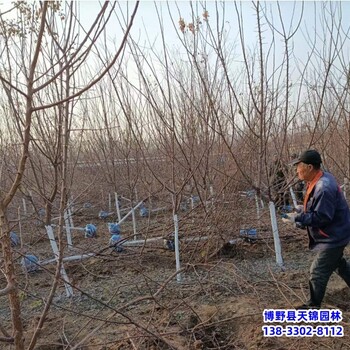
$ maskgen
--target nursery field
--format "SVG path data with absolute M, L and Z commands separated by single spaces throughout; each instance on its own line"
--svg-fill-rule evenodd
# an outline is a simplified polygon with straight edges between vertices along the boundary
M 333 173 L 348 202 L 350 185 L 350 69 L 349 22 L 343 14 L 350 13 L 350 2 L 171 1 L 6 1 L 0 4 L 0 100 L 0 350 L 163 350 L 236 349 L 241 350 L 350 349 L 350 290 L 337 275 L 331 277 L 323 304 L 334 315 L 342 314 L 342 319 L 312 324 L 319 333 L 295 334 L 282 336 L 280 328 L 266 328 L 272 316 L 280 316 L 307 300 L 309 269 L 314 255 L 308 251 L 307 233 L 282 222 L 282 215 L 302 204 L 308 180 L 290 164 L 307 150 L 316 150 L 322 158 L 322 169 Z M 343 327 L 344 335 L 333 336 L 334 327 Z M 263 336 L 267 329 L 275 330 L 276 336 Z M 310 316 L 326 315 L 327 311 L 314 312 Z
M 108 245 L 109 235 L 107 223 L 114 218 L 97 219 L 98 234 L 96 238 L 84 238 L 84 232 L 73 232 L 73 248 L 65 251 L 64 257 L 94 252 L 95 256 L 87 259 L 64 262 L 64 266 L 73 288 L 74 296 L 67 298 L 62 280 L 55 294 L 49 315 L 44 325 L 41 338 L 35 348 L 39 350 L 64 349 L 294 349 L 345 349 L 350 347 L 350 291 L 338 276 L 332 276 L 325 300 L 325 308 L 340 309 L 343 313 L 344 337 L 263 337 L 263 309 L 289 309 L 303 301 L 308 292 L 308 270 L 313 254 L 308 252 L 306 232 L 285 225 L 278 219 L 284 267 L 280 268 L 276 263 L 269 211 L 262 210 L 260 219 L 245 219 L 256 217 L 255 209 L 247 206 L 241 216 L 231 204 L 221 205 L 217 204 L 216 213 L 217 226 L 205 224 L 214 221 L 210 211 L 206 213 L 199 208 L 188 213 L 180 214 L 179 232 L 180 236 L 181 279 L 176 278 L 175 253 L 164 247 L 162 239 L 139 246 L 128 246 L 121 252 L 116 252 Z M 18 255 L 18 271 L 25 329 L 28 335 L 42 312 L 54 278 L 55 263 L 46 265 L 36 272 L 24 273 L 20 266 L 20 256 L 27 250 L 39 257 L 40 261 L 52 258 L 53 254 L 43 227 L 29 225 L 22 230 L 33 233 L 29 235 L 23 234 L 24 248 Z M 137 218 L 138 238 L 166 236 L 166 232 L 171 230 L 171 213 L 165 211 L 146 218 Z M 92 209 L 79 210 L 73 215 L 76 226 L 82 226 L 89 222 L 97 222 Z M 239 236 L 240 227 L 257 227 L 257 240 L 243 239 Z M 1 322 L 3 326 L 10 322 L 10 312 L 6 300 L 1 298 Z M 122 225 L 122 236 L 133 238 L 133 226 L 131 220 Z M 207 237 L 207 239 L 188 241 L 185 237 Z M 220 224 L 232 228 L 226 232 L 220 231 Z M 11 349 L 10 345 L 2 345 L 4 349 Z

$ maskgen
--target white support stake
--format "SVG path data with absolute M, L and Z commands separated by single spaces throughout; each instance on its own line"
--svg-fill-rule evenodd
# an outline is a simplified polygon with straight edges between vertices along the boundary
M 73 196 L 71 196 L 69 203 L 70 203 L 69 208 L 72 213 L 74 212 L 74 203 Z
M 115 204 L 117 213 L 118 221 L 119 223 L 121 220 L 121 216 L 119 203 L 118 199 L 118 195 L 116 191 L 115 194 Z
M 65 256 L 62 260 L 63 262 L 70 261 L 82 260 L 88 258 L 92 257 L 96 255 L 95 253 L 89 253 L 85 254 L 72 256 L 66 257 Z M 42 266 L 50 264 L 56 262 L 56 259 L 48 259 L 50 260 L 46 260 L 40 261 L 40 265 L 42 265 Z
M 298 206 L 297 200 L 293 189 L 292 187 L 289 187 L 290 192 L 292 199 L 294 207 L 295 208 L 299 207 Z
M 161 208 L 157 208 L 149 210 L 149 212 L 154 213 L 161 211 L 167 210 L 169 208 L 167 207 L 159 207 Z
M 19 206 L 18 209 L 18 221 L 19 229 L 20 245 L 21 250 L 23 247 L 22 232 L 21 217 L 21 210 Z
M 141 202 L 140 202 L 133 208 L 119 221 L 118 220 L 118 224 L 120 224 L 126 220 L 126 218 L 132 214 L 133 210 L 135 210 L 144 203 L 143 202 L 142 200 Z
M 135 241 L 137 238 L 136 222 L 135 214 L 135 210 L 136 209 L 132 208 L 132 221 L 133 225 L 134 239 Z
M 69 216 L 66 209 L 65 211 L 64 209 L 64 218 L 66 233 L 67 239 L 68 249 L 72 249 L 73 248 L 72 239 L 71 229 L 70 225 Z
M 175 201 L 175 196 L 173 195 L 171 195 L 171 199 L 172 207 L 175 207 L 176 199 Z
M 214 194 L 213 185 L 210 185 L 209 188 L 211 198 L 212 196 L 213 198 Z
M 27 215 L 27 210 L 25 198 L 23 198 L 22 200 L 23 206 L 23 210 L 25 218 Z
M 210 191 L 211 203 L 212 207 L 214 204 L 214 192 L 213 187 L 214 186 L 210 185 L 209 190 Z
M 74 230 L 81 231 L 85 231 L 85 228 L 81 227 L 69 227 L 71 231 Z M 57 227 L 59 225 L 52 224 L 51 226 L 53 227 Z M 61 227 L 66 228 L 66 226 L 63 226 Z
M 33 210 L 33 213 L 35 213 L 34 199 L 32 193 L 32 192 L 30 189 L 29 192 L 30 197 Z
M 174 214 L 174 220 L 175 234 L 174 238 L 175 248 L 176 269 L 176 271 L 179 271 L 181 267 L 180 264 L 179 242 L 179 231 L 178 218 L 177 214 Z M 182 279 L 181 273 L 178 273 L 176 276 L 178 284 L 179 283 L 181 283 Z
M 74 228 L 74 224 L 72 216 L 72 212 L 70 208 L 67 209 L 68 218 L 69 226 L 72 228 Z
M 261 198 L 260 200 L 261 208 L 264 209 L 264 202 Z
M 67 209 L 68 219 L 69 221 L 69 225 L 72 229 L 74 226 L 72 214 L 73 210 L 73 203 L 70 199 L 68 202 Z
M 144 245 L 148 243 L 159 241 L 164 239 L 165 238 L 161 236 L 159 237 L 155 237 L 144 239 L 136 240 L 126 241 L 121 245 L 126 246 L 133 246 Z
M 58 262 L 59 254 L 59 252 L 57 244 L 54 236 L 52 227 L 50 225 L 46 226 L 45 226 L 50 242 L 56 261 Z M 67 297 L 72 297 L 73 295 L 73 289 L 70 284 L 69 279 L 62 263 L 61 270 L 60 269 L 62 279 L 63 279 L 65 286 L 66 293 Z
M 112 210 L 112 202 L 111 195 L 109 192 L 108 197 L 108 204 L 109 212 L 113 211 Z
M 258 221 L 260 218 L 260 207 L 258 195 L 255 193 L 255 199 L 256 205 L 257 217 Z
M 143 239 L 127 241 L 126 240 L 123 244 L 123 246 L 135 246 L 146 245 L 149 243 L 156 242 L 161 240 L 165 240 L 163 236 L 157 236 L 159 237 L 154 237 Z M 208 236 L 205 236 L 201 237 L 193 237 L 183 238 L 182 241 L 193 242 L 208 240 L 209 237 Z
M 273 233 L 274 243 L 276 258 L 277 265 L 283 268 L 283 262 L 281 250 L 281 246 L 279 236 L 277 223 L 275 207 L 274 203 L 270 200 L 269 205 L 271 219 L 272 231 Z
M 194 197 L 195 196 L 191 195 L 191 208 L 193 211 L 194 207 Z
M 54 255 L 57 261 L 58 257 L 58 249 L 57 245 L 53 232 L 52 226 L 50 225 L 46 226 L 45 226 L 50 242 Z
M 200 237 L 193 237 L 183 238 L 182 241 L 195 242 L 197 241 L 208 240 L 209 237 L 207 236 L 202 236 Z

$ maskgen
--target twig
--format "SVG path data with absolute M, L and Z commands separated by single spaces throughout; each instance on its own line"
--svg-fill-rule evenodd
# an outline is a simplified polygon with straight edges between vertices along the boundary
M 128 331 L 127 333 L 128 339 L 130 342 L 134 350 L 138 350 L 138 349 L 135 345 Z
M 156 298 L 163 290 L 165 287 L 177 274 L 182 272 L 188 268 L 184 267 L 177 271 L 172 274 L 154 294 L 147 296 L 135 298 L 135 299 L 122 306 L 116 310 L 107 317 L 106 316 L 106 320 L 107 321 L 118 313 L 121 313 L 122 310 L 134 304 L 142 301 Z M 103 327 L 103 326 L 106 323 L 104 322 L 97 326 L 91 331 L 79 342 L 70 349 L 75 350 L 79 349 L 82 345 L 86 343 L 90 337 Z M 144 327 L 139 323 L 132 321 L 134 325 L 142 329 L 156 337 L 159 337 L 148 329 Z M 162 340 L 169 345 L 167 341 L 164 339 Z M 123 316 L 128 318 L 126 315 L 122 314 Z

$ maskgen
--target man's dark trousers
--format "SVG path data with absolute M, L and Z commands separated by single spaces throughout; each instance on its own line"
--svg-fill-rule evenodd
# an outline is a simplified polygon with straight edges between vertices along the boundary
M 350 266 L 347 262 L 343 256 L 343 253 L 345 246 L 340 246 L 342 247 L 329 248 L 318 252 L 312 263 L 310 270 L 311 275 L 309 281 L 310 295 L 310 299 L 307 304 L 310 307 L 320 307 L 321 304 L 324 297 L 328 281 L 332 273 L 335 271 L 340 275 L 350 288 Z

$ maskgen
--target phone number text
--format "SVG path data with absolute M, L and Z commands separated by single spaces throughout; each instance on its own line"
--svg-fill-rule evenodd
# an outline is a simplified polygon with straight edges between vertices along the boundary
M 262 327 L 264 337 L 280 337 L 284 336 L 289 337 L 311 337 L 315 336 L 320 337 L 343 337 L 344 333 L 343 326 L 335 325 L 309 326 L 311 325 L 289 325 L 285 326 L 277 325 L 266 325 Z

